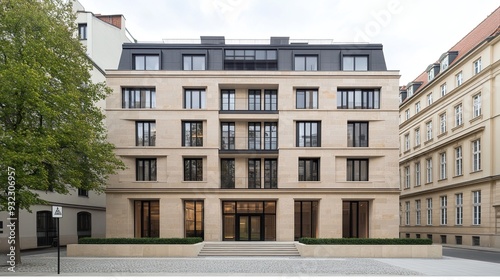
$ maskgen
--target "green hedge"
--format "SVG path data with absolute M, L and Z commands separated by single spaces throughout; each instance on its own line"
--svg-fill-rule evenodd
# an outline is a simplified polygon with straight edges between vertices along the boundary
M 93 238 L 88 237 L 84 238 L 80 238 L 78 242 L 80 244 L 193 244 L 198 243 L 203 241 L 201 237 L 181 238 Z
M 315 244 L 332 245 L 431 245 L 433 240 L 429 239 L 425 239 L 395 238 L 387 239 L 381 238 L 300 238 L 299 241 L 301 243 L 311 245 Z

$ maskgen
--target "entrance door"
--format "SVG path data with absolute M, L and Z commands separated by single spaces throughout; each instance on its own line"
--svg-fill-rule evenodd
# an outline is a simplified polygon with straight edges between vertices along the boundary
M 236 240 L 241 241 L 263 241 L 262 219 L 261 215 L 238 215 L 238 228 L 237 236 Z

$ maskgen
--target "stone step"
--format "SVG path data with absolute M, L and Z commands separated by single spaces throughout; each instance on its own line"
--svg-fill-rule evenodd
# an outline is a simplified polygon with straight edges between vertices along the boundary
M 198 256 L 300 256 L 300 255 L 294 243 L 266 242 L 211 242 L 203 244 L 204 246 Z

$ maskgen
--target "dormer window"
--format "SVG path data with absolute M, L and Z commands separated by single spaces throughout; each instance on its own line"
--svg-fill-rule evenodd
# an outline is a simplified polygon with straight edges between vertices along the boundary
M 439 73 L 439 70 L 440 64 L 436 63 L 429 65 L 427 69 L 428 77 L 428 81 L 429 81 L 433 80 L 435 76 Z
M 362 55 L 347 55 L 343 56 L 343 70 L 346 71 L 367 71 L 368 69 L 368 56 Z
M 413 95 L 413 87 L 412 86 L 408 88 L 407 89 L 407 96 L 410 97 Z
M 449 65 L 449 57 L 447 54 L 441 61 L 441 71 L 443 71 L 447 69 Z
M 432 68 L 428 73 L 428 80 L 431 81 L 434 77 L 434 72 Z

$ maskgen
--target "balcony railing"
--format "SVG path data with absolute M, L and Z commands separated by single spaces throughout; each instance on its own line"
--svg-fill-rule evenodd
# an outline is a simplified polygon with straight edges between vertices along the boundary
M 223 189 L 278 189 L 278 181 L 277 176 L 272 177 L 272 178 L 264 176 L 256 177 L 238 177 L 226 176 L 221 179 L 221 183 L 220 188 Z M 264 173 L 264 170 L 261 172 Z
M 258 97 L 257 99 L 253 98 L 244 97 L 240 97 L 225 99 L 221 99 L 220 111 L 218 112 L 221 114 L 236 114 L 240 113 L 255 114 L 278 114 L 278 106 L 276 98 L 270 99 L 265 99 L 262 95 L 262 98 Z
M 225 153 L 244 152 L 267 153 L 276 153 L 278 150 L 278 141 L 277 137 L 271 138 L 264 137 L 260 136 L 261 137 L 222 137 L 221 140 L 220 152 Z

